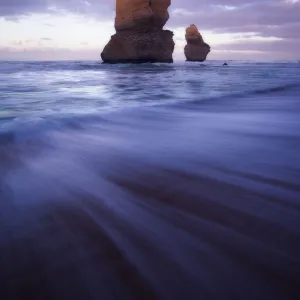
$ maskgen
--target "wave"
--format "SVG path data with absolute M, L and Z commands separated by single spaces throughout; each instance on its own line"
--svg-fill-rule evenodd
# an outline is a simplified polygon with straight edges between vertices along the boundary
M 154 101 L 146 104 L 144 103 L 142 107 L 125 107 L 116 109 L 113 111 L 108 110 L 97 113 L 80 114 L 70 113 L 59 115 L 46 115 L 37 117 L 31 116 L 27 117 L 5 118 L 7 119 L 1 118 L 2 124 L 0 122 L 0 138 L 2 133 L 5 136 L 8 132 L 12 132 L 19 137 L 25 137 L 28 135 L 34 135 L 44 134 L 45 132 L 69 129 L 82 129 L 93 124 L 99 124 L 103 122 L 113 114 L 118 114 L 122 119 L 122 114 L 129 114 L 149 108 L 187 108 L 197 106 L 200 110 L 205 109 L 207 104 L 217 111 L 225 107 L 228 109 L 238 110 L 243 103 L 243 98 L 249 98 L 259 103 L 260 100 L 265 98 L 258 98 L 263 95 L 281 95 L 284 102 L 284 96 L 293 96 L 299 93 L 300 85 L 295 83 L 281 85 L 260 89 L 255 89 L 251 91 L 229 93 L 195 100 L 168 100 L 168 102 L 160 102 Z M 241 100 L 238 102 L 235 100 Z
M 250 92 L 250 94 L 266 94 L 279 92 L 292 90 L 294 89 L 298 89 L 300 88 L 300 84 L 298 83 L 290 83 L 292 84 L 287 84 L 273 87 L 261 89 L 254 90 L 253 92 Z
M 0 62 L 0 68 L 1 72 L 6 73 L 12 73 L 17 72 L 22 70 L 33 71 L 79 71 L 96 71 L 104 69 L 108 69 L 131 68 L 134 66 L 135 69 L 143 68 L 146 66 L 151 69 L 152 68 L 154 69 L 158 67 L 162 70 L 171 70 L 179 66 L 187 66 L 191 69 L 196 69 L 200 67 L 209 67 L 218 68 L 222 66 L 222 61 L 217 61 L 209 60 L 203 63 L 178 62 L 170 65 L 163 64 L 159 63 L 151 64 L 147 63 L 139 65 L 126 64 L 124 65 L 110 65 L 102 64 L 101 60 L 97 61 L 33 61 L 29 62 L 11 61 L 4 61 Z M 282 66 L 290 66 L 297 63 L 297 61 L 288 61 L 268 62 L 246 61 L 240 61 L 228 60 L 231 66 L 238 67 L 242 67 L 246 65 L 262 67 L 266 64 L 269 68 L 272 65 L 279 67 Z
M 135 65 L 135 64 L 110 65 L 104 64 L 100 61 L 51 61 L 39 61 L 37 62 L 0 62 L 0 71 L 4 73 L 14 73 L 20 71 L 34 71 L 38 72 L 43 71 L 93 71 L 115 69 L 131 69 L 134 67 L 135 70 L 138 70 L 147 67 L 147 69 L 159 69 L 159 71 L 168 70 L 172 70 L 175 65 L 168 65 L 161 63 L 153 63 L 155 64 L 147 63 Z
M 217 104 L 210 114 L 168 108 L 134 109 L 97 116 L 77 116 L 62 118 L 17 119 L 9 131 L 0 135 L 0 192 L 1 224 L 0 229 L 2 292 L 14 299 L 57 299 L 108 299 L 125 300 L 155 299 L 178 300 L 219 299 L 262 299 L 270 300 L 295 299 L 299 288 L 298 279 L 300 275 L 299 158 L 299 114 L 287 114 L 281 107 L 289 105 L 288 99 L 282 98 L 278 112 L 268 110 L 257 113 L 253 111 L 232 115 L 234 106 L 225 101 L 230 113 L 216 113 Z M 251 105 L 258 106 L 262 96 L 257 95 Z M 300 110 L 298 101 L 292 110 Z
M 216 111 L 223 107 L 217 105 L 229 105 L 230 108 L 234 109 L 239 109 L 239 104 L 242 104 L 243 99 L 248 98 L 255 100 L 263 99 L 265 98 L 255 98 L 261 95 L 269 96 L 281 95 L 284 102 L 284 96 L 290 96 L 297 95 L 300 91 L 300 83 L 290 83 L 292 84 L 287 84 L 264 88 L 245 91 L 242 91 L 227 93 L 220 95 L 208 97 L 204 97 L 200 100 L 180 101 L 175 101 L 171 103 L 165 104 L 158 104 L 158 106 L 162 105 L 167 106 L 173 106 L 179 108 L 189 108 L 192 104 L 192 108 L 193 107 L 198 105 L 200 110 L 202 105 L 208 103 L 215 107 Z M 238 99 L 242 100 L 238 103 L 236 102 L 231 104 L 231 100 L 238 100 Z M 289 92 L 293 92 L 290 95 Z
M 98 70 L 103 67 L 100 61 L 93 61 L 89 62 L 75 61 L 40 61 L 36 62 L 0 62 L 0 68 L 1 72 L 12 73 L 20 71 L 38 71 L 36 72 L 43 71 L 71 71 Z
M 154 299 L 175 300 L 222 299 L 267 300 L 298 299 L 300 271 L 300 215 L 299 211 L 300 137 L 299 101 L 292 95 L 298 95 L 299 85 L 295 83 L 260 89 L 255 86 L 251 91 L 228 94 L 196 101 L 200 110 L 181 109 L 189 106 L 189 100 L 181 100 L 180 111 L 174 103 L 128 108 L 111 112 L 79 114 L 63 113 L 43 116 L 41 112 L 8 120 L 0 124 L 0 236 L 1 256 L 0 263 L 2 291 L 13 299 L 104 299 L 127 300 Z M 191 85 L 185 80 L 191 90 L 200 83 L 191 78 Z M 161 66 L 148 67 L 155 73 Z M 78 68 L 90 67 L 79 63 Z M 273 105 L 266 105 L 266 99 Z

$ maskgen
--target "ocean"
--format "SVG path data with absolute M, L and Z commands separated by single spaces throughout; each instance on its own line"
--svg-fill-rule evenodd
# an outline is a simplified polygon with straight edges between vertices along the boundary
M 109 65 L 90 61 L 71 61 L 67 62 L 0 62 L 0 299 L 34 299 L 177 300 L 228 300 L 289 300 L 300 300 L 300 62 L 270 62 L 229 61 L 229 67 L 223 67 L 221 61 L 207 61 L 203 63 L 180 62 L 172 64 Z

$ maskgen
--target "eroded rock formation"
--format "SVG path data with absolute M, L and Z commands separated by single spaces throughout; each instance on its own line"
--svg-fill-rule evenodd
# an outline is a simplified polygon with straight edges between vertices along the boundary
M 101 54 L 102 60 L 107 63 L 123 63 L 146 62 L 173 62 L 172 56 L 174 49 L 173 32 L 167 30 L 163 30 L 163 27 L 169 18 L 168 8 L 171 4 L 171 0 L 116 0 L 116 13 L 115 24 L 116 34 L 113 35 Z
M 205 61 L 210 51 L 210 46 L 204 42 L 204 41 L 196 26 L 193 24 L 186 29 L 186 33 L 185 37 L 186 37 L 187 44 L 185 47 L 184 51 L 187 61 L 201 61 L 199 62 Z

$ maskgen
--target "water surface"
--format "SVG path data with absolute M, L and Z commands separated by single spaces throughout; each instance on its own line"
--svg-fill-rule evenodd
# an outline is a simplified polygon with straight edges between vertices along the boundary
M 154 64 L 111 66 L 93 62 L 0 62 L 0 266 L 1 292 L 4 299 L 164 299 L 168 300 L 195 299 L 299 299 L 300 257 L 300 64 L 292 62 L 268 63 L 242 62 L 229 62 L 229 67 L 221 67 L 221 62 L 210 61 L 204 64 L 178 63 L 170 65 Z

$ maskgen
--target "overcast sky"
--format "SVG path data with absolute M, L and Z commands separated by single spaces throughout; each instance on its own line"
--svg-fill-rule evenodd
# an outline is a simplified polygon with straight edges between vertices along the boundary
M 253 60 L 300 59 L 300 0 L 173 0 L 170 9 L 170 19 L 164 28 L 174 30 L 176 47 L 174 54 L 175 59 L 184 60 L 183 50 L 185 43 L 184 36 L 186 27 L 193 22 L 198 27 L 206 42 L 213 47 L 208 59 L 248 59 Z M 0 0 L 0 59 L 42 60 L 71 59 L 99 59 L 99 54 L 114 32 L 114 17 L 115 0 Z

